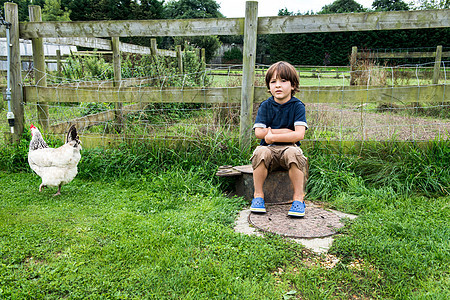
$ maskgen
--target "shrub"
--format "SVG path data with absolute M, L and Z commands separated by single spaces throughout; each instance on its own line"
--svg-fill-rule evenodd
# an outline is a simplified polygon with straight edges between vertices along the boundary
M 242 63 L 243 58 L 243 54 L 241 50 L 239 48 L 235 47 L 234 47 L 229 50 L 225 51 L 223 55 L 223 58 L 226 63 Z
M 112 79 L 114 74 L 112 65 L 106 62 L 103 58 L 98 56 L 94 54 L 95 55 L 90 56 L 86 56 L 72 55 L 68 57 L 63 65 L 62 72 L 62 76 L 70 80 L 107 80 Z
M 196 49 L 192 46 L 186 45 L 184 51 L 183 62 L 184 74 L 180 74 L 176 58 L 172 57 L 132 54 L 123 54 L 121 64 L 121 78 L 149 77 L 150 78 L 141 84 L 148 86 L 164 87 L 175 86 L 179 87 L 183 86 L 187 87 L 194 86 L 205 86 L 209 84 L 210 80 L 205 72 L 206 66 L 198 57 Z M 114 80 L 114 75 L 113 66 L 102 57 L 95 55 L 87 56 L 72 55 L 67 58 L 63 68 L 62 76 L 70 81 L 109 80 Z

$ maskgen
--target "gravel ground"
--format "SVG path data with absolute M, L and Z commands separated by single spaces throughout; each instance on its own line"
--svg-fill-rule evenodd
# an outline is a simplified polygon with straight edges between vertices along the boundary
M 354 107 L 341 107 L 336 104 L 307 104 L 307 119 L 311 129 L 313 129 L 312 138 L 310 132 L 307 139 L 354 140 L 396 140 L 400 141 L 421 140 L 448 139 L 450 136 L 450 119 L 425 117 L 415 116 L 406 114 L 404 109 L 393 109 L 383 112 L 379 112 L 375 109 L 370 109 L 364 106 Z

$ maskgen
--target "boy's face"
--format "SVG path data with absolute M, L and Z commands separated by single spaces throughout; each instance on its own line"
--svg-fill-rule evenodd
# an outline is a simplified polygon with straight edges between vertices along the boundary
M 276 102 L 280 103 L 284 103 L 290 100 L 291 98 L 291 94 L 294 89 L 292 86 L 290 81 L 277 77 L 277 73 L 275 72 L 272 77 L 269 83 L 270 91 L 270 92 L 273 96 Z

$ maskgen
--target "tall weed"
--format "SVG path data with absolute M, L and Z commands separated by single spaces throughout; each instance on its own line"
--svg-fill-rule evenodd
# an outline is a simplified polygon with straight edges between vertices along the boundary
M 424 145 L 412 143 L 381 142 L 367 143 L 361 152 L 344 153 L 330 147 L 313 147 L 305 151 L 309 159 L 310 169 L 307 191 L 309 199 L 327 201 L 343 193 L 354 195 L 364 195 L 365 189 L 376 190 L 390 190 L 395 194 L 411 195 L 416 194 L 431 196 L 444 196 L 450 194 L 450 141 L 434 141 Z M 216 128 L 192 137 L 192 141 L 146 141 L 120 145 L 116 148 L 106 148 L 86 149 L 82 151 L 78 177 L 93 180 L 107 180 L 123 178 L 138 178 L 174 168 L 180 168 L 185 171 L 196 170 L 203 179 L 211 178 L 230 187 L 231 181 L 216 178 L 214 174 L 220 165 L 237 165 L 248 164 L 251 152 L 242 152 L 239 146 L 238 137 L 230 131 Z M 0 148 L 0 169 L 12 172 L 29 171 L 27 157 L 30 134 L 26 131 L 18 146 L 7 146 Z M 50 146 L 57 147 L 61 142 L 47 140 Z
M 168 170 L 175 167 L 185 170 L 189 170 L 194 169 L 205 178 L 214 176 L 218 166 L 228 164 L 240 165 L 249 161 L 250 153 L 242 153 L 238 144 L 237 137 L 224 130 L 216 130 L 218 131 L 203 135 L 193 142 L 181 141 L 148 141 L 141 143 L 124 144 L 117 148 L 101 149 L 102 148 L 83 150 L 82 157 L 79 166 L 80 171 L 79 176 L 83 178 L 96 179 L 102 179 L 110 177 L 119 178 L 157 173 L 164 170 Z
M 426 144 L 387 142 L 381 142 L 367 143 L 360 152 L 344 153 L 337 149 L 322 147 L 316 147 L 307 151 L 310 165 L 310 175 L 307 186 L 308 198 L 314 200 L 328 200 L 337 196 L 344 192 L 357 196 L 361 191 L 361 187 L 377 190 L 389 189 L 392 193 L 405 195 L 420 194 L 430 196 L 444 196 L 450 194 L 450 172 L 447 166 L 450 165 L 450 141 L 433 141 Z
M 365 148 L 361 159 L 357 159 L 355 172 L 364 178 L 369 185 L 379 187 L 391 187 L 402 194 L 421 193 L 427 195 L 450 195 L 450 172 L 448 166 L 450 163 L 450 141 L 432 141 L 428 143 L 421 145 L 414 143 L 398 143 L 394 142 L 370 144 Z

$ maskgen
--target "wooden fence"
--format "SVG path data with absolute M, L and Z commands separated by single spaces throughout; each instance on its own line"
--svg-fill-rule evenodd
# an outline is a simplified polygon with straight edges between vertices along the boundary
M 48 88 L 44 78 L 36 76 L 36 81 L 40 85 L 35 87 L 22 87 L 20 64 L 19 38 L 33 40 L 33 61 L 36 69 L 44 69 L 44 60 L 42 40 L 46 38 L 111 38 L 111 48 L 113 52 L 115 76 L 115 82 L 120 81 L 120 37 L 139 36 L 198 36 L 221 35 L 244 35 L 242 87 L 233 89 L 215 88 L 173 90 L 167 89 L 155 91 L 151 87 L 138 93 L 129 87 L 130 93 L 116 93 L 110 88 L 102 89 L 106 101 L 117 103 L 117 108 L 121 108 L 121 102 L 137 102 L 136 95 L 140 95 L 139 102 L 171 102 L 181 98 L 185 102 L 217 103 L 235 101 L 241 104 L 240 129 L 241 146 L 246 149 L 251 143 L 252 114 L 255 95 L 259 96 L 263 89 L 254 87 L 257 34 L 306 33 L 411 29 L 430 28 L 444 28 L 450 26 L 450 10 L 381 12 L 269 17 L 258 17 L 258 2 L 248 0 L 244 18 L 194 19 L 172 20 L 139 20 L 76 22 L 41 22 L 40 9 L 34 6 L 29 6 L 30 22 L 18 23 L 18 6 L 13 3 L 5 3 L 5 20 L 11 24 L 11 78 L 12 108 L 16 117 L 15 132 L 16 141 L 23 131 L 23 102 L 37 102 L 43 126 L 47 126 L 45 110 L 49 101 L 74 101 L 78 99 L 80 91 L 58 90 Z M 431 86 L 405 87 L 397 91 L 385 87 L 369 92 L 362 87 L 354 86 L 342 88 L 336 93 L 336 87 L 321 87 L 320 102 L 340 102 L 344 93 L 348 93 L 350 101 L 365 101 L 369 98 L 379 102 L 384 97 L 399 97 L 408 102 L 407 93 L 420 95 L 420 101 L 441 101 L 449 98 L 450 90 L 442 85 L 436 84 Z M 83 101 L 94 100 L 93 91 L 84 89 Z M 315 87 L 302 90 L 303 97 L 308 97 L 308 93 L 317 94 Z M 5 36 L 5 29 L 1 28 L 0 35 Z M 66 93 L 62 98 L 61 93 Z
M 384 59 L 407 58 L 435 58 L 434 69 L 433 73 L 432 84 L 438 84 L 439 80 L 440 72 L 442 57 L 450 57 L 450 52 L 442 52 L 443 48 L 442 45 L 438 45 L 435 52 L 377 52 L 373 51 L 365 52 L 358 52 L 358 48 L 356 46 L 352 47 L 352 52 L 350 60 L 351 70 L 355 70 L 356 68 L 357 60 L 361 58 L 367 59 L 379 59 L 386 58 Z M 355 72 L 351 72 L 351 77 L 350 84 L 353 85 L 355 84 Z
M 49 43 L 74 46 L 95 49 L 92 51 L 78 51 L 62 55 L 60 50 L 56 50 L 56 55 L 45 54 L 44 57 L 46 64 L 51 63 L 57 63 L 57 70 L 61 70 L 62 66 L 67 58 L 71 56 L 88 56 L 97 55 L 105 58 L 112 57 L 113 53 L 112 49 L 111 40 L 95 38 L 48 38 L 43 40 Z M 140 46 L 127 43 L 120 43 L 120 53 L 126 53 L 146 55 L 153 55 L 177 58 L 177 67 L 180 73 L 183 73 L 183 60 L 182 58 L 185 51 L 181 51 L 181 45 L 176 45 L 176 51 L 157 48 L 157 44 L 156 39 L 152 38 L 151 41 L 151 47 Z M 33 62 L 33 55 L 21 55 L 21 62 Z M 201 61 L 205 62 L 205 49 L 198 49 L 197 55 Z M 0 70 L 0 76 L 6 77 L 6 71 Z M 7 57 L 4 55 L 0 57 L 0 61 L 6 61 Z M 29 71 L 25 69 L 23 72 L 27 73 Z

